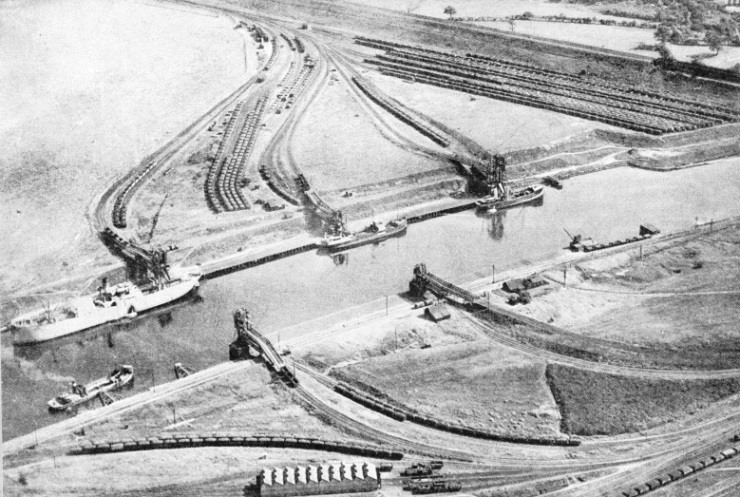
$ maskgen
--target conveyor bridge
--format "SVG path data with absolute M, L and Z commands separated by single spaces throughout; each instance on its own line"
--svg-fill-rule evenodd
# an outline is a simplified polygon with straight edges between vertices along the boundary
M 427 290 L 455 302 L 488 310 L 498 322 L 506 322 L 526 325 L 549 334 L 569 334 L 566 330 L 557 327 L 519 314 L 496 304 L 492 304 L 485 298 L 447 281 L 429 272 L 424 263 L 416 265 L 414 269 L 414 278 L 410 283 L 410 294 L 421 297 Z
M 236 340 L 229 346 L 230 360 L 235 360 L 249 357 L 249 349 L 251 348 L 257 351 L 264 359 L 268 367 L 274 371 L 281 380 L 289 387 L 297 387 L 299 382 L 294 372 L 289 369 L 270 341 L 255 329 L 250 322 L 249 312 L 243 308 L 235 310 L 234 317 L 234 323 L 237 335 Z

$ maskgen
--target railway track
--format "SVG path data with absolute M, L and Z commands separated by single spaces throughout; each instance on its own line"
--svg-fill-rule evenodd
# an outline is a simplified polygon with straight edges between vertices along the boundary
M 288 116 L 279 127 L 262 156 L 261 162 L 267 166 L 263 172 L 270 180 L 270 184 L 280 196 L 295 204 L 301 204 L 301 189 L 296 181 L 297 177 L 302 176 L 302 172 L 293 155 L 290 145 L 297 126 L 327 82 L 328 78 L 328 72 L 324 58 L 319 56 L 313 69 L 304 76 L 300 75 L 300 69 L 296 70 L 292 79 L 299 88 L 303 98 L 299 99 L 294 95 L 295 100 Z M 300 51 L 296 61 L 301 63 Z
M 541 107 L 651 134 L 660 134 L 701 128 L 738 120 L 740 113 L 694 101 L 687 101 L 643 91 L 637 91 L 606 83 L 600 84 L 555 71 L 536 68 L 523 64 L 470 54 L 463 58 L 450 53 L 412 47 L 400 44 L 358 37 L 355 42 L 387 51 L 367 61 L 378 66 L 382 72 L 394 76 L 485 96 L 537 107 Z
M 133 169 L 121 178 L 113 182 L 109 188 L 103 192 L 95 204 L 93 210 L 92 218 L 95 229 L 100 232 L 109 226 L 109 219 L 114 226 L 122 229 L 128 226 L 126 218 L 129 213 L 128 204 L 135 196 L 138 190 L 152 177 L 168 163 L 170 159 L 174 156 L 198 134 L 202 132 L 209 124 L 227 109 L 232 106 L 250 90 L 260 75 L 259 71 L 233 92 L 215 105 L 207 112 L 184 130 L 179 133 L 161 148 L 141 161 L 141 165 Z
M 451 460 L 462 461 L 473 461 L 471 455 L 464 452 L 436 447 L 409 440 L 399 436 L 393 435 L 376 428 L 367 425 L 335 409 L 307 389 L 304 382 L 295 390 L 295 394 L 331 423 L 350 431 L 363 438 L 389 445 L 394 448 L 420 456 L 436 458 L 440 457 Z

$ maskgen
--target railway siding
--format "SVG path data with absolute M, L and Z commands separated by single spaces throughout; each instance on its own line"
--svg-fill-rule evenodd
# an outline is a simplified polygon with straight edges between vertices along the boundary
M 568 436 L 558 437 L 518 437 L 470 427 L 460 424 L 451 423 L 437 418 L 421 414 L 407 407 L 399 407 L 363 391 L 342 383 L 339 383 L 333 387 L 336 392 L 368 408 L 381 413 L 399 422 L 407 421 L 436 429 L 474 438 L 520 444 L 566 446 L 580 446 L 580 440 Z
M 183 448 L 239 446 L 244 447 L 290 448 L 327 451 L 382 459 L 399 460 L 404 457 L 403 452 L 395 448 L 352 442 L 319 438 L 299 438 L 281 435 L 256 434 L 258 435 L 213 433 L 195 433 L 191 434 L 182 433 L 178 434 L 164 434 L 156 437 L 140 438 L 135 440 L 129 439 L 109 441 L 83 441 L 73 454 L 101 454 L 117 452 L 164 449 Z
M 229 156 L 221 158 L 223 147 L 234 130 L 241 104 L 237 106 L 228 123 L 218 152 L 209 169 L 205 183 L 206 191 L 206 201 L 215 213 L 227 212 L 249 209 L 250 205 L 242 190 L 246 163 L 253 149 L 260 123 L 263 118 L 267 100 L 266 96 L 262 96 L 258 100 L 253 110 L 247 116 L 236 140 L 234 148 Z
M 563 113 L 653 135 L 659 135 L 704 128 L 740 120 L 740 113 L 724 107 L 687 98 L 661 95 L 650 91 L 642 91 L 515 62 L 497 59 L 470 53 L 464 56 L 356 36 L 355 43 L 386 51 L 366 62 L 377 66 L 383 74 L 474 94 Z
M 621 497 L 635 497 L 647 494 L 653 491 L 680 480 L 688 476 L 693 475 L 717 464 L 735 457 L 740 451 L 740 445 L 719 452 L 705 458 L 699 459 L 689 464 L 665 474 L 625 490 L 621 490 L 617 495 Z

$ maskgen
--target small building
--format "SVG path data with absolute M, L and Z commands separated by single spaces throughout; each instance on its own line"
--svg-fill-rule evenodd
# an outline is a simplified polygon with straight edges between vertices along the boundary
M 639 233 L 641 236 L 644 235 L 655 235 L 660 233 L 660 229 L 655 226 L 655 225 L 649 223 L 645 223 L 640 226 L 640 230 Z
M 502 287 L 504 291 L 511 293 L 517 293 L 526 290 L 522 279 L 513 279 L 503 283 Z
M 426 308 L 425 313 L 426 316 L 436 323 L 450 318 L 451 314 L 445 305 L 441 303 L 438 303 Z
M 267 201 L 263 203 L 263 207 L 268 211 L 272 212 L 273 211 L 282 210 L 286 208 L 286 207 L 284 203 L 279 203 L 272 201 Z
M 367 462 L 339 462 L 330 464 L 314 465 L 304 467 L 264 468 L 257 477 L 257 483 L 260 495 L 266 497 L 286 497 L 306 495 L 335 494 L 343 493 L 376 492 L 381 486 L 380 470 L 373 463 Z
M 530 289 L 545 285 L 548 283 L 541 275 L 536 274 L 524 279 L 522 283 L 526 289 Z

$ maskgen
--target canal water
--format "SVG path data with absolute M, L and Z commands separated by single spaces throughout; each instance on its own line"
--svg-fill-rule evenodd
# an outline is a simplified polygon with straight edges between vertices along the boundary
M 485 218 L 468 211 L 411 225 L 405 236 L 352 250 L 340 259 L 308 252 L 204 282 L 197 298 L 141 317 L 130 323 L 108 326 L 34 346 L 14 347 L 7 333 L 2 338 L 2 439 L 9 439 L 48 424 L 68 414 L 52 415 L 46 411 L 46 402 L 67 388 L 72 378 L 84 383 L 104 375 L 118 363 L 133 364 L 136 374 L 135 392 L 174 379 L 173 364 L 179 361 L 196 371 L 228 359 L 228 345 L 234 335 L 232 313 L 240 305 L 250 309 L 256 327 L 272 338 L 277 336 L 278 330 L 337 311 L 406 291 L 415 264 L 424 261 L 432 272 L 459 284 L 489 275 L 493 264 L 502 269 L 561 254 L 570 240 L 563 230 L 605 241 L 637 235 L 640 223 L 650 222 L 667 232 L 693 227 L 697 218 L 702 222 L 740 215 L 740 159 L 733 158 L 705 166 L 667 173 L 621 168 L 569 179 L 562 190 L 547 189 L 542 204 L 515 208 Z

